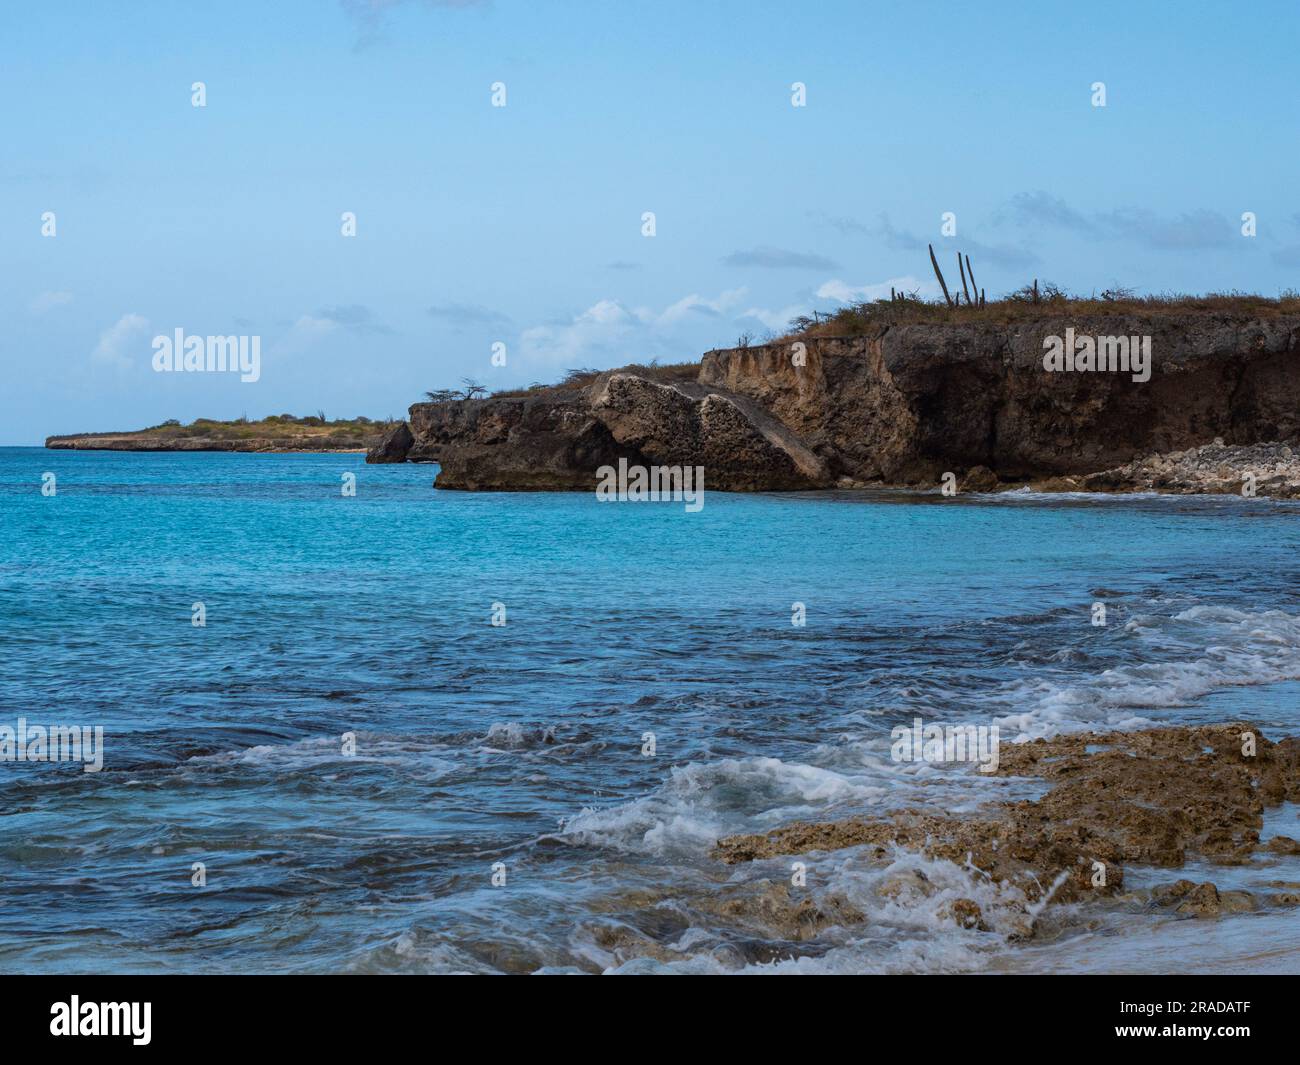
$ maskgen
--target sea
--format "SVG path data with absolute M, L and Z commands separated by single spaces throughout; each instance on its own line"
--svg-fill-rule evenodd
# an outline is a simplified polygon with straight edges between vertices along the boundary
M 0 727 L 101 729 L 100 761 L 0 761 L 0 971 L 12 973 L 637 973 L 1300 972 L 1300 911 L 1268 908 L 1207 921 L 1134 905 L 1055 906 L 1035 937 L 1016 934 L 1024 900 L 977 869 L 894 848 L 882 857 L 860 847 L 725 866 L 712 850 L 722 836 L 908 808 L 972 813 L 988 802 L 1041 795 L 1044 783 L 891 757 L 891 729 L 923 722 L 998 727 L 1003 744 L 1074 731 L 1247 720 L 1271 739 L 1300 732 L 1300 504 L 1231 496 L 957 495 L 897 491 L 731 494 L 706 490 L 702 510 L 671 501 L 600 501 L 594 493 L 469 493 L 434 489 L 435 465 L 366 465 L 361 454 L 113 453 L 0 448 Z M 1185 877 L 1261 893 L 1300 883 L 1300 859 L 1263 852 L 1248 866 L 1125 870 L 1130 889 Z M 856 919 L 798 925 L 777 912 L 806 900 L 828 913 L 845 900 Z M 1263 835 L 1300 835 L 1295 806 L 1270 809 Z M 959 897 L 979 903 L 985 927 L 960 928 L 946 904 Z

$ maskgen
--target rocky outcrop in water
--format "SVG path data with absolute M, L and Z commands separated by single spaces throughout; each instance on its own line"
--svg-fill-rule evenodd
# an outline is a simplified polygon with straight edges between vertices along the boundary
M 395 426 L 372 448 L 367 453 L 367 462 L 372 463 L 405 462 L 415 441 L 407 422 L 400 422 Z
M 877 485 L 935 485 L 948 470 L 983 488 L 1053 477 L 1078 477 L 1119 468 L 1154 453 L 1183 451 L 1221 438 L 1231 447 L 1286 440 L 1300 435 L 1300 319 L 1288 316 L 1247 319 L 1192 313 L 1184 315 L 1045 318 L 1006 326 L 984 323 L 886 326 L 871 336 L 808 339 L 707 352 L 694 380 L 662 381 L 614 370 L 578 389 L 552 388 L 521 396 L 415 404 L 410 410 L 411 443 L 406 458 L 442 463 L 438 487 L 512 489 L 591 488 L 597 468 L 625 457 L 631 464 L 704 466 L 711 489 L 770 490 Z M 1051 372 L 1044 368 L 1045 341 L 1052 337 L 1095 338 L 1100 352 L 1106 338 L 1122 338 L 1151 352 L 1149 379 L 1112 369 Z
M 1248 864 L 1259 851 L 1264 809 L 1300 799 L 1300 739 L 1289 737 L 1273 743 L 1247 723 L 1211 726 L 1158 728 L 1145 731 L 1069 735 L 1000 747 L 999 777 L 1043 777 L 1051 788 L 1041 799 L 992 803 L 980 811 L 956 815 L 926 810 L 901 810 L 884 817 L 795 824 L 764 834 L 735 836 L 719 839 L 715 854 L 727 864 L 869 845 L 883 856 L 897 846 L 978 868 L 994 880 L 1014 885 L 1028 897 L 1068 901 L 1122 893 L 1126 865 L 1178 868 L 1194 857 L 1222 866 Z M 1180 881 L 1155 901 L 1181 901 L 1187 912 L 1218 913 L 1241 901 L 1223 901 L 1213 885 Z M 1288 853 L 1289 836 L 1265 846 L 1275 853 Z M 1275 902 L 1294 906 L 1300 899 L 1290 892 Z
M 480 490 L 590 490 L 600 467 L 617 464 L 620 458 L 642 466 L 705 466 L 708 487 L 733 491 L 812 488 L 829 483 L 825 465 L 791 432 L 752 400 L 692 382 L 659 383 L 625 373 L 609 372 L 579 391 L 420 404 L 411 407 L 409 461 L 439 461 L 438 487 Z

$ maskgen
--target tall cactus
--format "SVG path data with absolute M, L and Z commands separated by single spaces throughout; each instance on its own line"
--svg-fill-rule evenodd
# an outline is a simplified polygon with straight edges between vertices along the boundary
M 936 258 L 932 245 L 928 245 L 930 257 L 934 271 L 942 289 L 947 305 L 951 308 L 954 304 Z

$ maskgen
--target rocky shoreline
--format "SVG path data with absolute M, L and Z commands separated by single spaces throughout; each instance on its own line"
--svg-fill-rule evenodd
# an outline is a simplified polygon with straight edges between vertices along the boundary
M 590 490 L 599 468 L 622 460 L 647 467 L 702 466 L 713 491 L 779 491 L 874 487 L 938 488 L 948 473 L 967 492 L 1027 486 L 1045 491 L 1240 491 L 1251 474 L 1256 495 L 1294 497 L 1300 489 L 1300 316 L 1246 317 L 1192 312 L 1178 316 L 1074 316 L 1011 323 L 885 325 L 865 336 L 788 338 L 770 344 L 709 351 L 691 373 L 668 381 L 641 372 L 607 371 L 571 387 L 553 386 L 520 394 L 413 404 L 408 419 L 367 455 L 371 462 L 432 461 L 441 464 L 436 487 L 472 490 Z M 1044 367 L 1044 346 L 1060 335 L 1150 339 L 1150 379 L 1119 372 L 1052 372 Z
M 1300 497 L 1300 441 L 1295 440 L 1247 445 L 1228 445 L 1219 437 L 1211 443 L 1179 452 L 1150 455 L 1116 468 L 1088 476 L 1080 481 L 1081 490 L 1254 495 L 1287 499 Z
M 1039 777 L 1051 786 L 1040 799 L 992 803 L 966 816 L 912 808 L 876 818 L 858 817 L 828 823 L 798 823 L 766 833 L 722 838 L 714 855 L 727 865 L 815 854 L 833 858 L 836 851 L 862 847 L 886 865 L 899 847 L 977 871 L 997 886 L 1003 901 L 1014 900 L 994 918 L 971 899 L 944 899 L 922 871 L 912 870 L 887 877 L 876 893 L 920 905 L 933 896 L 941 918 L 965 928 L 1000 932 L 1015 941 L 1036 936 L 1047 904 L 1101 902 L 1146 912 L 1201 917 L 1300 906 L 1300 881 L 1275 880 L 1269 893 L 1219 889 L 1213 882 L 1181 879 L 1146 890 L 1127 889 L 1125 867 L 1181 868 L 1194 858 L 1219 866 L 1238 866 L 1300 854 L 1300 841 L 1282 834 L 1260 843 L 1264 809 L 1300 800 L 1300 736 L 1272 742 L 1247 723 L 1069 735 L 1000 747 L 999 777 Z M 786 902 L 767 901 L 786 922 L 813 929 L 851 919 L 855 909 L 845 900 L 797 901 L 782 887 Z
M 814 957 L 898 914 L 911 924 L 978 935 L 982 951 L 1002 945 L 1043 945 L 1085 929 L 1103 929 L 1131 919 L 1213 919 L 1246 913 L 1290 913 L 1300 906 L 1300 879 L 1293 870 L 1300 830 L 1261 841 L 1264 810 L 1300 801 L 1300 736 L 1270 741 L 1249 723 L 1067 735 L 1001 747 L 998 774 L 1008 784 L 1040 779 L 1048 788 L 1039 799 L 991 801 L 965 814 L 948 813 L 942 803 L 823 823 L 795 823 L 769 832 L 720 838 L 711 852 L 720 869 L 710 890 L 682 887 L 616 896 L 606 908 L 619 919 L 583 929 L 613 965 L 652 959 L 669 965 L 682 960 L 670 942 L 700 914 L 730 930 L 734 939 L 719 953 L 736 967 Z M 1125 874 L 1138 868 L 1180 870 L 1190 864 L 1255 869 L 1256 891 L 1218 885 L 1213 878 L 1163 877 L 1147 888 L 1130 886 Z

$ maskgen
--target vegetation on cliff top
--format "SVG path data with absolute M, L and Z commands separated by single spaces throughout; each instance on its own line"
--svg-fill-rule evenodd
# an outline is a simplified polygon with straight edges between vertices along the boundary
M 1113 315 L 1144 317 L 1179 317 L 1208 314 L 1239 318 L 1264 318 L 1287 314 L 1300 314 L 1300 293 L 1289 289 L 1276 298 L 1237 292 L 1200 295 L 1166 294 L 1140 296 L 1126 289 L 1113 289 L 1087 295 L 1070 294 L 1050 283 L 1026 286 L 999 299 L 978 302 L 949 304 L 942 299 L 926 300 L 913 293 L 896 293 L 894 298 L 860 301 L 829 313 L 816 312 L 792 320 L 787 333 L 769 340 L 804 337 L 849 337 L 877 332 L 883 326 L 922 324 L 1007 324 L 1049 317 Z
M 950 288 L 931 246 L 930 261 L 944 298 L 928 300 L 917 292 L 891 291 L 890 297 L 854 302 L 829 312 L 816 311 L 794 318 L 784 332 L 770 331 L 763 335 L 744 334 L 737 339 L 736 348 L 815 337 L 842 338 L 875 334 L 885 327 L 919 324 L 962 324 L 1003 325 L 1046 318 L 1108 316 L 1163 317 L 1216 316 L 1241 319 L 1300 314 L 1300 292 L 1289 288 L 1275 298 L 1236 291 L 1198 295 L 1168 293 L 1139 295 L 1129 288 L 1115 287 L 1087 295 L 1071 294 L 1055 284 L 1036 280 L 989 302 L 985 290 L 977 286 L 970 256 L 957 255 L 961 287 Z M 569 369 L 559 382 L 495 391 L 490 394 L 497 398 L 556 395 L 586 388 L 603 371 L 590 368 Z M 647 364 L 633 363 L 619 369 L 657 382 L 697 379 L 699 362 L 664 364 L 654 360 Z M 487 397 L 489 389 L 466 377 L 461 390 L 443 389 L 425 393 L 428 400 L 435 403 Z
M 1232 318 L 1255 318 L 1300 313 L 1300 293 L 1290 288 L 1275 298 L 1240 292 L 1212 293 L 1200 296 L 1167 293 L 1139 296 L 1134 290 L 1118 286 L 1085 295 L 1069 293 L 1049 281 L 1040 286 L 1038 279 L 989 303 L 985 289 L 978 286 L 970 257 L 957 252 L 958 273 L 951 290 L 932 245 L 927 247 L 931 266 L 944 300 L 925 300 L 916 292 L 890 291 L 890 299 L 861 300 L 822 316 L 819 311 L 793 319 L 784 337 L 769 337 L 774 340 L 790 337 L 848 337 L 878 332 L 882 327 L 916 324 L 1005 324 L 1048 317 L 1087 316 L 1183 317 L 1209 314 Z M 742 337 L 740 346 L 746 346 L 748 338 Z
M 813 337 L 850 337 L 872 334 L 887 326 L 922 324 L 973 324 L 996 325 L 1068 316 L 1188 317 L 1206 315 L 1240 319 L 1300 315 L 1300 292 L 1288 289 L 1276 298 L 1237 292 L 1196 295 L 1170 293 L 1140 296 L 1122 287 L 1085 295 L 1070 294 L 1051 282 L 1035 282 L 997 299 L 971 303 L 924 299 L 915 293 L 895 292 L 892 298 L 859 301 L 831 312 L 816 312 L 793 319 L 784 333 L 771 332 L 762 336 L 742 335 L 734 346 L 739 347 Z M 586 388 L 604 370 L 584 368 L 568 370 L 560 382 L 496 391 L 491 395 L 502 398 L 551 395 Z M 617 368 L 621 371 L 662 382 L 698 379 L 699 361 L 665 364 L 654 361 Z M 481 397 L 487 390 L 467 379 L 464 391 L 445 390 L 426 394 L 431 402 Z
M 587 368 L 569 369 L 560 381 L 552 384 L 534 383 L 525 388 L 508 389 L 494 392 L 493 396 L 502 398 L 549 395 L 567 391 L 581 390 L 589 385 L 602 373 L 607 373 L 612 371 Z M 698 377 L 700 366 L 699 361 L 668 364 L 661 364 L 655 359 L 648 363 L 635 363 L 617 368 L 618 372 L 624 372 L 658 382 L 667 382 L 683 380 L 694 381 Z M 464 396 L 452 396 L 447 398 L 469 398 Z M 434 399 L 434 393 L 429 393 L 430 399 Z

